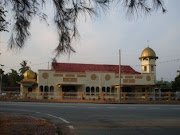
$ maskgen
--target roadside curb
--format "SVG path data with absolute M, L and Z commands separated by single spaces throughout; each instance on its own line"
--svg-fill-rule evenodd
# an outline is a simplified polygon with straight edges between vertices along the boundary
M 122 102 L 120 103 L 116 101 L 117 102 L 113 101 L 110 101 L 106 100 L 108 101 L 104 100 L 106 101 L 92 100 L 82 100 L 84 101 L 78 100 L 46 100 L 30 99 L 0 99 L 1 102 L 31 102 L 46 103 L 87 103 L 102 104 L 180 104 L 180 101 L 179 100 L 175 101 L 159 100 L 151 100 L 147 101 L 141 100 L 122 100 Z

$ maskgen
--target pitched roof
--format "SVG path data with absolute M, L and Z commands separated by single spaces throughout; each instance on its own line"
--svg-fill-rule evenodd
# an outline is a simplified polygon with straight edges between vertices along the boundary
M 119 65 L 108 65 L 92 64 L 86 64 L 70 63 L 52 63 L 52 69 L 53 69 L 57 72 L 78 72 L 95 71 L 108 72 L 112 72 L 119 73 Z M 140 74 L 140 73 L 136 71 L 132 68 L 129 66 L 125 65 L 121 65 L 121 73 L 124 74 Z

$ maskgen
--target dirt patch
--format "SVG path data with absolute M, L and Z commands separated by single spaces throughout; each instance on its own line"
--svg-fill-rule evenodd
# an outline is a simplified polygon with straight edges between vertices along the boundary
M 38 118 L 29 116 L 22 115 L 6 114 L 1 114 L 0 117 L 0 134 L 3 135 L 55 135 L 56 131 L 56 128 L 53 123 L 51 123 L 43 119 Z

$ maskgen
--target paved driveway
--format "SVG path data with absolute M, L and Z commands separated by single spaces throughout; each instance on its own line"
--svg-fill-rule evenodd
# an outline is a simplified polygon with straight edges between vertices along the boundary
M 166 105 L 136 104 L 94 104 L 60 103 L 43 103 L 21 102 L 0 102 L 0 112 L 13 113 L 24 114 L 36 116 L 48 119 L 56 124 L 62 125 L 62 130 L 65 135 L 69 130 L 72 134 L 83 135 L 143 135 L 175 135 L 180 135 L 180 105 Z

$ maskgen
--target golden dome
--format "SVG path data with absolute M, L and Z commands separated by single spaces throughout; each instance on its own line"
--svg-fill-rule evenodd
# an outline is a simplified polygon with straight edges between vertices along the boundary
M 24 79 L 36 79 L 36 75 L 35 72 L 32 71 L 32 70 L 28 70 L 22 75 L 24 75 Z
M 159 58 L 157 57 L 155 52 L 154 51 L 154 50 L 149 47 L 146 48 L 142 51 L 140 59 L 143 58 L 157 58 L 155 59 Z

